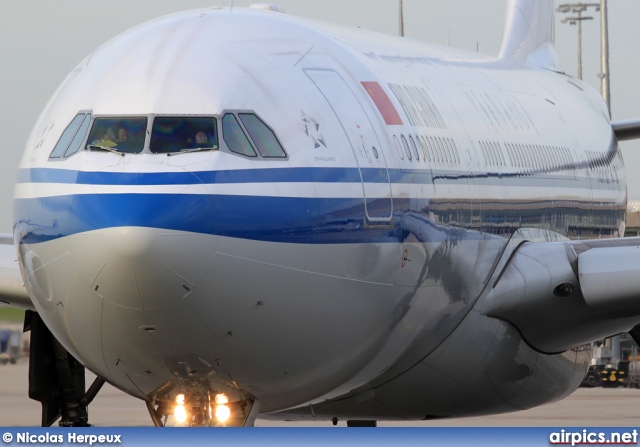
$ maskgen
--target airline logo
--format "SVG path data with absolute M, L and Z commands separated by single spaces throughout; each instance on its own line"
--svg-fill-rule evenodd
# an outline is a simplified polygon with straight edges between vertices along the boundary
M 381 114 L 387 125 L 403 125 L 401 118 L 390 99 L 380 85 L 376 82 L 361 82 L 361 83 L 372 99 Z

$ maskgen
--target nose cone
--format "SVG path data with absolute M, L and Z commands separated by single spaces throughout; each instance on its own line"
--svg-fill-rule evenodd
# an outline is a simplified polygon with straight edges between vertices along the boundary
M 133 227 L 123 227 L 113 229 L 111 235 L 109 236 L 113 243 L 112 248 L 113 254 L 124 259 L 131 260 L 144 258 L 154 245 L 155 237 L 152 231 L 145 228 Z
M 215 253 L 215 237 L 205 237 L 179 231 L 140 227 L 118 227 L 76 235 L 72 239 L 71 253 L 75 254 L 80 275 L 94 294 L 119 306 L 132 309 L 151 309 L 165 306 L 188 295 L 200 283 L 207 273 L 210 263 L 206 259 Z
M 61 215 L 57 231 L 70 234 L 64 241 L 86 294 L 129 309 L 149 309 L 162 307 L 189 294 L 205 276 L 208 268 L 207 256 L 214 256 L 216 236 L 205 235 L 201 222 L 212 221 L 215 211 L 208 195 L 202 193 L 204 186 L 196 175 L 186 170 L 155 163 L 147 163 L 143 161 L 128 167 L 129 173 L 109 173 L 88 178 L 87 180 L 106 183 L 103 194 L 78 195 L 72 201 L 65 215 Z

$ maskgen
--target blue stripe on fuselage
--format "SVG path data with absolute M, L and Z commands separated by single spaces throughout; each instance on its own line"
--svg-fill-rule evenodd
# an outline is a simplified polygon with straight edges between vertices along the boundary
M 156 228 L 275 242 L 308 243 L 343 243 L 397 241 L 396 228 L 371 228 L 365 224 L 364 204 L 362 198 L 332 199 L 211 195 L 166 194 L 88 194 L 29 199 L 17 199 L 14 203 L 17 230 L 22 243 L 37 243 L 79 233 L 113 227 L 132 226 Z
M 408 169 L 358 168 L 335 167 L 337 168 L 268 168 L 212 171 L 129 173 L 80 171 L 62 169 L 44 168 L 19 169 L 17 183 L 46 183 L 108 185 L 138 185 L 143 186 L 166 185 L 219 184 L 254 183 L 358 183 L 362 181 L 366 183 L 419 184 L 437 184 L 454 182 L 460 185 L 481 185 L 507 187 L 511 186 L 534 187 L 560 187 L 576 189 L 585 189 L 594 188 L 606 190 L 615 190 L 621 187 L 617 179 L 598 179 L 594 184 L 588 176 L 575 177 L 549 172 L 513 172 L 507 173 L 477 172 L 473 173 L 453 170 Z
M 131 173 L 98 172 L 43 168 L 33 168 L 31 169 L 20 169 L 18 173 L 18 183 L 54 183 L 77 184 L 114 185 L 167 185 L 204 183 L 206 184 L 243 183 L 305 183 L 309 182 L 332 183 L 356 183 L 361 181 L 360 173 L 357 168 L 280 168 L 179 172 Z M 366 182 L 388 182 L 387 176 L 380 176 L 379 170 L 375 169 L 362 170 Z
M 565 234 L 570 227 L 590 229 L 594 224 L 588 219 L 593 212 L 588 198 L 524 201 L 505 201 L 497 197 L 484 199 L 487 205 L 471 206 L 473 198 L 455 200 L 445 197 L 414 197 L 400 196 L 393 199 L 394 218 L 391 226 L 366 225 L 363 197 L 340 198 L 205 195 L 112 193 L 15 199 L 15 223 L 22 242 L 35 243 L 83 232 L 113 227 L 138 226 L 176 230 L 257 240 L 300 243 L 353 243 L 404 240 L 403 219 L 409 215 L 418 216 L 427 225 L 445 226 L 476 228 L 481 225 L 484 232 L 503 234 L 521 226 L 546 228 Z M 319 182 L 324 183 L 360 183 L 360 171 L 356 168 L 286 168 L 166 173 L 108 173 L 39 168 L 20 170 L 19 181 L 39 183 L 117 185 L 179 185 L 204 183 L 265 183 L 272 182 L 295 183 Z M 460 175 L 439 173 L 433 177 L 424 170 L 403 171 L 389 170 L 392 182 L 423 184 L 443 181 L 466 185 L 561 187 L 578 188 L 592 185 L 588 178 L 554 178 L 542 175 L 500 174 Z M 387 183 L 385 169 L 365 169 L 362 176 L 369 182 Z M 598 224 L 599 232 L 617 229 L 616 219 L 625 213 L 621 204 L 616 216 Z M 389 210 L 389 199 L 367 199 L 367 209 Z M 618 181 L 598 182 L 598 189 L 617 189 Z M 431 239 L 423 232 L 419 232 L 418 240 Z

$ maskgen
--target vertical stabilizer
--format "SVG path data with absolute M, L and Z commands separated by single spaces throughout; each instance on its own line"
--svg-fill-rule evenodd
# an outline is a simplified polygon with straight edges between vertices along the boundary
M 558 58 L 554 48 L 555 16 L 555 0 L 509 0 L 507 14 L 507 18 L 504 37 L 499 57 L 505 59 L 510 58 L 530 66 L 558 70 Z

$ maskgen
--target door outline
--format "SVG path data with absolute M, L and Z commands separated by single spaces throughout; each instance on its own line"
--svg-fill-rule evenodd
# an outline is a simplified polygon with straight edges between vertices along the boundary
M 377 222 L 386 223 L 390 222 L 393 216 L 393 200 L 391 184 L 385 153 L 372 124 L 363 107 L 349 86 L 337 71 L 330 69 L 304 69 L 305 73 L 323 96 L 332 110 L 350 144 L 358 169 L 361 181 L 366 216 L 367 220 L 373 223 Z M 367 158 L 371 158 L 369 152 L 374 154 L 379 153 L 382 159 L 378 169 L 383 169 L 388 189 L 389 213 L 385 216 L 377 216 L 372 213 L 368 205 L 368 200 L 384 200 L 379 197 L 367 197 L 367 182 L 364 181 L 362 161 L 358 153 L 360 147 Z M 361 114 L 362 124 L 368 125 L 371 130 L 370 135 L 374 142 L 369 149 L 364 141 L 365 135 L 346 127 L 345 121 L 352 121 L 344 113 L 340 113 L 334 101 L 341 103 L 349 100 L 349 95 L 352 100 L 351 109 L 356 114 Z M 332 78 L 341 83 L 348 93 L 339 98 L 332 96 L 338 93 L 330 89 L 322 88 L 317 81 L 321 77 L 325 79 Z M 358 119 L 352 123 L 359 128 Z M 371 148 L 377 149 L 373 152 Z

